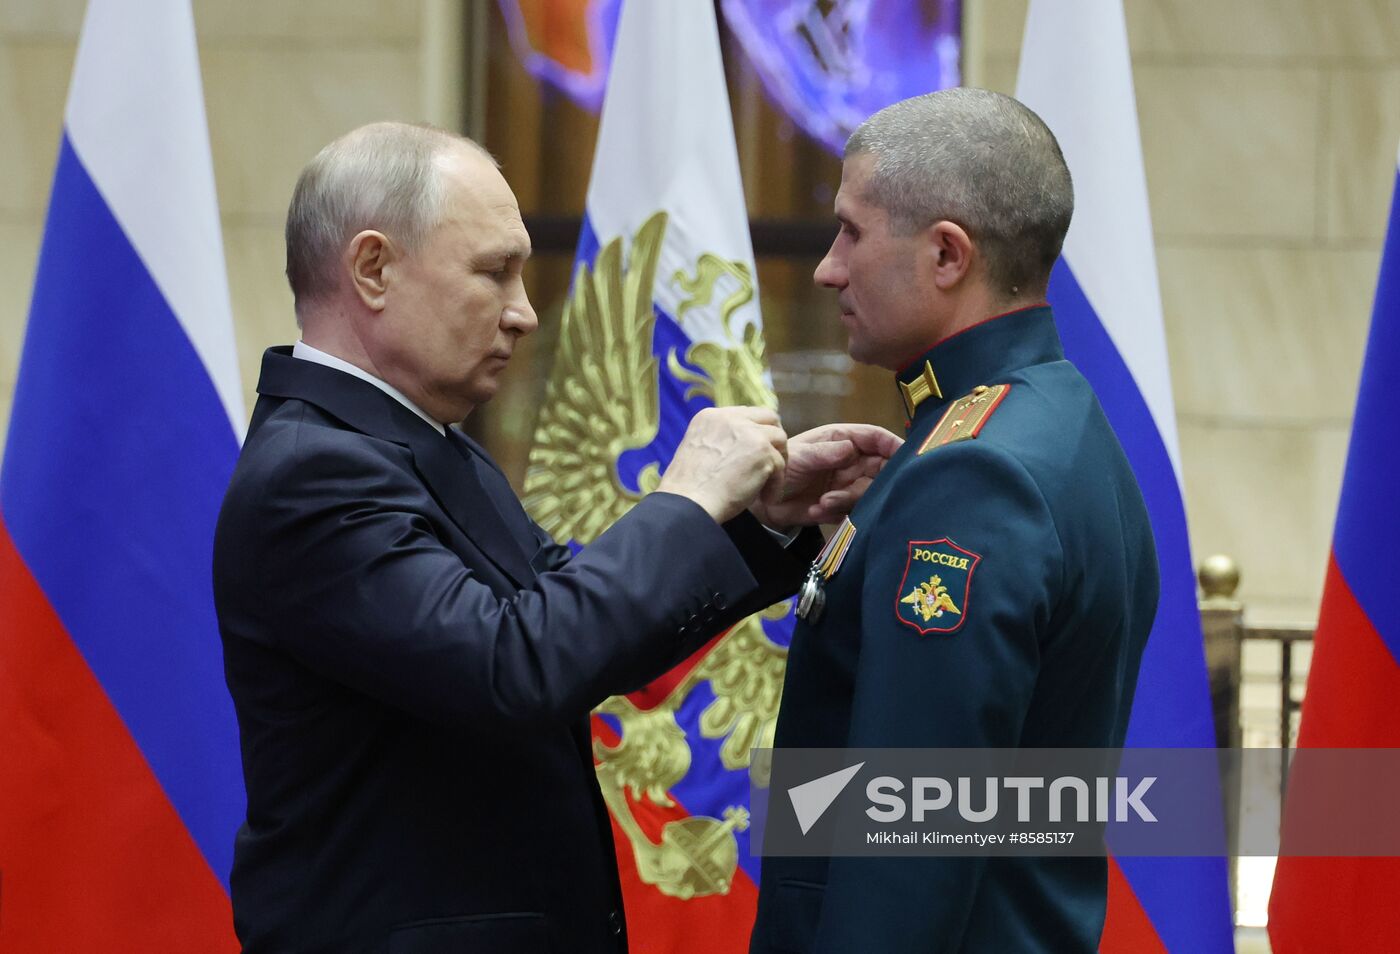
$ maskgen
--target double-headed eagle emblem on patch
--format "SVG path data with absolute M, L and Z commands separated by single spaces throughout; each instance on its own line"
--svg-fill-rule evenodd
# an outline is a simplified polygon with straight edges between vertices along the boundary
M 623 455 L 649 447 L 657 438 L 660 422 L 660 366 L 653 349 L 653 291 L 662 260 L 668 216 L 658 211 L 639 228 L 625 260 L 620 236 L 602 248 L 592 266 L 579 264 L 564 312 L 554 362 L 528 462 L 523 501 L 535 520 L 561 542 L 590 543 L 659 483 L 660 465 L 646 463 L 630 488 L 618 466 Z M 611 812 L 631 841 L 640 877 L 665 894 L 682 899 L 729 892 L 738 861 L 736 832 L 748 827 L 748 811 L 742 804 L 726 808 L 723 819 L 694 815 L 665 822 L 656 843 L 637 820 L 674 806 L 666 792 L 686 776 L 691 764 L 690 743 L 674 715 L 695 688 L 707 682 L 715 698 L 699 716 L 699 732 L 706 739 L 723 739 L 719 757 L 727 770 L 751 769 L 751 750 L 771 746 L 788 650 L 766 636 L 760 618 L 783 619 L 791 609 L 786 602 L 740 622 L 673 687 L 658 706 L 642 710 L 626 697 L 611 697 L 596 710 L 620 722 L 621 739 L 614 747 L 595 739 L 598 778 Z M 776 408 L 776 398 L 765 378 L 764 343 L 756 323 L 735 324 L 736 312 L 754 298 L 754 282 L 747 264 L 706 253 L 668 278 L 682 295 L 675 319 L 694 309 L 715 311 L 726 342 L 704 341 L 666 355 L 666 372 L 687 387 L 686 397 L 704 396 L 718 406 L 741 404 Z
M 929 580 L 914 587 L 912 591 L 902 598 L 901 602 L 912 605 L 915 612 L 926 622 L 943 616 L 945 612 L 961 615 L 960 611 L 949 596 L 947 587 L 942 584 L 942 577 L 935 573 Z
M 908 541 L 904 572 L 896 594 L 895 613 L 900 622 L 914 629 L 921 635 L 933 633 L 954 633 L 966 621 L 973 574 L 982 557 L 945 537 L 939 539 Z

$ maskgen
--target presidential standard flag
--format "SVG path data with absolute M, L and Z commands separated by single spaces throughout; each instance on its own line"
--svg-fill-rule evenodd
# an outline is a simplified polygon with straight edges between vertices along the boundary
M 964 3 L 960 0 L 898 0 L 827 2 L 802 0 L 721 0 L 725 21 L 763 83 L 769 98 L 813 139 L 840 156 L 847 139 L 864 120 L 881 109 L 906 98 L 959 85 Z
M 754 266 L 713 5 L 710 0 L 626 1 L 621 12 L 571 291 L 525 482 L 526 507 L 556 538 L 576 546 L 589 543 L 656 484 L 695 411 L 710 405 L 776 405 L 765 366 Z M 758 867 L 748 839 L 750 749 L 770 743 L 792 625 L 789 605 L 742 622 L 646 691 L 607 700 L 592 720 L 598 775 L 613 821 L 633 950 L 667 954 L 745 952 L 756 906 Z
M 1400 743 L 1400 560 L 1395 546 L 1400 534 L 1400 497 L 1395 490 L 1400 464 L 1395 384 L 1400 378 L 1400 172 L 1398 168 L 1369 334 L 1298 738 L 1298 748 L 1393 748 Z M 1335 858 L 1283 857 L 1278 861 L 1269 908 L 1269 935 L 1275 954 L 1307 954 L 1314 951 L 1344 951 L 1360 954 L 1391 952 L 1400 947 L 1400 857 Z
M 244 803 L 235 719 L 224 683 L 211 584 L 211 553 L 216 514 L 238 452 L 243 413 L 191 10 L 187 0 L 91 0 L 78 46 L 0 481 L 0 952 L 235 951 L 226 879 Z
M 1126 742 L 1138 747 L 1211 747 L 1215 739 L 1183 499 L 1177 435 L 1124 17 L 1120 0 L 1030 0 L 1016 96 L 1038 113 L 1056 134 L 1074 179 L 1075 211 L 1061 257 L 1052 274 L 1048 293 L 1067 355 L 1091 382 L 1136 474 L 1149 511 L 1158 550 L 1162 582 L 1160 608 L 1143 657 Z M 1233 950 L 1226 858 L 1111 858 L 1108 916 L 1101 948 L 1107 954 L 1208 954 Z

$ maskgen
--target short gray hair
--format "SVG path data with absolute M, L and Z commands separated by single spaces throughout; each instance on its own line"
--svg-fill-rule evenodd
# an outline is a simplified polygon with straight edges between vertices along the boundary
M 893 230 L 908 235 L 943 220 L 953 221 L 968 231 L 988 262 L 989 282 L 998 293 L 1009 296 L 1042 295 L 1063 244 L 1073 210 L 1073 190 L 1069 171 L 1054 135 L 1034 112 L 1010 96 L 961 86 L 900 101 L 869 117 L 850 137 L 845 148 L 846 158 L 868 153 L 875 158 L 866 198 L 889 213 Z
M 381 122 L 359 127 L 326 146 L 303 168 L 293 192 L 286 223 L 286 274 L 298 307 L 325 295 L 334 288 L 336 264 L 349 238 L 368 228 L 384 232 L 412 252 L 420 247 L 427 236 L 440 222 L 443 209 L 443 185 L 434 160 L 443 153 L 465 145 L 491 158 L 481 146 L 471 140 L 429 125 L 394 122 Z

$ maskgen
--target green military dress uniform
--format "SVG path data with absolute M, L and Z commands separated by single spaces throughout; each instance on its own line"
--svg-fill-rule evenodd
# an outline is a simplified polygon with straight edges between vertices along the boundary
M 851 515 L 844 556 L 825 560 L 822 593 L 793 634 L 775 747 L 1119 747 L 1124 741 L 1139 663 L 1154 618 L 1159 590 L 1158 565 L 1147 512 L 1133 472 L 1087 380 L 1065 359 L 1050 309 L 1042 305 L 985 321 L 936 345 L 897 377 L 911 418 L 906 444 L 888 463 Z M 1102 858 L 770 858 L 764 859 L 752 952 L 993 952 L 1095 952 L 1105 916 L 1107 868 Z

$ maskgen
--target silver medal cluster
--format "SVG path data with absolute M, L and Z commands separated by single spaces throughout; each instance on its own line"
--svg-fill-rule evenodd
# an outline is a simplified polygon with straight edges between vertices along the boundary
M 799 592 L 797 616 L 814 625 L 820 618 L 826 602 L 824 585 L 839 569 L 852 543 L 856 528 L 848 516 L 841 524 L 814 561 Z

